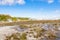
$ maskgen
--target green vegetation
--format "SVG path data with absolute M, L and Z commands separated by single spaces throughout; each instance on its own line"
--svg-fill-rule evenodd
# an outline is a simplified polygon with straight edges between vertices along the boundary
M 17 21 L 17 18 L 15 17 L 10 18 L 13 20 L 11 21 Z
M 9 15 L 0 14 L 0 21 L 8 21 L 9 20 L 14 21 L 14 22 L 19 20 L 20 21 L 29 20 L 29 18 L 17 17 L 12 17 Z
M 6 39 L 4 40 L 26 40 L 26 33 L 22 33 L 22 35 L 19 33 L 15 33 L 10 36 L 6 36 Z
M 26 25 L 20 24 L 20 28 L 24 29 L 22 28 L 28 28 L 28 26 Z
M 27 40 L 26 36 L 27 34 L 26 33 L 22 33 L 21 37 L 20 35 L 20 40 Z
M 20 33 L 15 33 L 9 36 L 6 36 L 6 39 L 4 40 L 20 40 Z
M 25 18 L 21 17 L 22 18 L 18 17 L 18 19 L 23 20 L 29 20 L 29 18 Z
M 0 14 L 0 21 L 9 21 L 7 20 L 11 18 L 11 16 L 9 15 Z

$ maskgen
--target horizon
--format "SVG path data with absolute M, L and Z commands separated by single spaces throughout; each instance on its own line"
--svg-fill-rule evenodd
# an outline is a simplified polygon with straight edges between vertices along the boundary
M 47 19 L 46 20 L 52 19 L 50 20 L 59 19 L 60 19 L 60 0 L 0 0 L 0 14 L 8 14 L 12 16 L 19 17 L 26 17 L 33 18 L 38 20 L 45 19 L 43 20 Z

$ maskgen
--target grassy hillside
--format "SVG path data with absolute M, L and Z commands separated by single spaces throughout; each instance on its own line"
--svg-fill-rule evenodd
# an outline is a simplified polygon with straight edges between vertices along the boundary
M 0 22 L 10 22 L 8 21 L 12 22 L 10 21 L 14 22 L 19 21 L 29 20 L 29 18 L 17 17 L 13 17 L 9 15 L 1 14 L 0 15 Z

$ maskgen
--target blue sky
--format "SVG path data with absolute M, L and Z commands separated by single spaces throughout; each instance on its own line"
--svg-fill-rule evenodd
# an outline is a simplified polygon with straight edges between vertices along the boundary
M 12 16 L 21 17 L 27 17 L 39 19 L 59 19 L 60 17 L 60 0 L 0 0 L 0 14 L 8 14 Z

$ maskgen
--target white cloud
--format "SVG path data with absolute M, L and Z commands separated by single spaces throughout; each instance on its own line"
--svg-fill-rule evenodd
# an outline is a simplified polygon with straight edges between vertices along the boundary
M 32 1 L 47 1 L 45 0 L 29 0 Z
M 20 4 L 25 4 L 25 1 L 23 0 L 18 0 L 17 3 Z
M 53 3 L 55 1 L 53 0 L 48 0 L 48 3 Z
M 50 4 L 54 2 L 54 0 L 30 0 L 33 1 L 39 1 L 46 2 Z
M 25 4 L 25 0 L 0 0 L 0 5 L 8 5 L 19 4 Z

